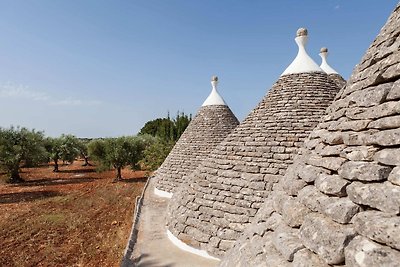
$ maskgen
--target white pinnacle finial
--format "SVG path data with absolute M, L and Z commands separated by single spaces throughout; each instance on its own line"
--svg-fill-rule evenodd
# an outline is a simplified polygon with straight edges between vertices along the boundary
M 331 67 L 330 66 L 327 62 L 328 50 L 326 47 L 321 48 L 321 49 L 319 54 L 322 59 L 322 64 L 321 62 L 320 68 L 326 72 L 328 74 L 338 74 L 338 72 L 337 72 Z
M 314 72 L 323 71 L 308 54 L 305 48 L 308 40 L 308 31 L 304 28 L 299 28 L 297 32 L 295 40 L 298 46 L 298 53 L 296 57 L 290 65 L 286 69 L 281 76 L 284 75 L 298 73 Z
M 212 90 L 210 94 L 205 101 L 202 106 L 215 105 L 226 105 L 225 101 L 223 99 L 219 94 L 217 90 L 218 81 L 218 77 L 216 76 L 212 76 L 211 80 Z

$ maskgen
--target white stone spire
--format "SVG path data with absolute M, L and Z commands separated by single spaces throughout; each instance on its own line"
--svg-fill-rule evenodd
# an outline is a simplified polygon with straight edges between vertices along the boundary
M 204 102 L 202 106 L 215 105 L 226 105 L 225 101 L 223 99 L 220 95 L 217 90 L 218 78 L 217 76 L 212 76 L 211 80 L 212 90 L 210 94 Z
M 303 28 L 299 28 L 297 32 L 297 36 L 295 39 L 299 49 L 296 57 L 293 61 L 286 69 L 282 74 L 281 76 L 284 75 L 297 73 L 301 73 L 323 71 L 318 65 L 308 54 L 305 48 L 306 45 L 308 40 L 308 34 L 307 29 Z
M 322 64 L 321 62 L 320 68 L 328 74 L 339 74 L 327 63 L 328 49 L 325 47 L 321 48 L 321 49 L 319 54 L 322 59 Z

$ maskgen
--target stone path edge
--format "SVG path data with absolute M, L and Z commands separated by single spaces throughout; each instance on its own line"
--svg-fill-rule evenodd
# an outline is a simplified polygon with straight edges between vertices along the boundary
M 130 258 L 131 258 L 132 253 L 137 241 L 139 223 L 139 219 L 143 202 L 144 196 L 149 184 L 152 177 L 149 177 L 147 180 L 142 192 L 141 196 L 137 197 L 136 199 L 135 210 L 133 216 L 133 222 L 131 230 L 124 253 L 124 254 L 121 261 L 120 267 L 126 267 L 131 266 L 132 262 Z

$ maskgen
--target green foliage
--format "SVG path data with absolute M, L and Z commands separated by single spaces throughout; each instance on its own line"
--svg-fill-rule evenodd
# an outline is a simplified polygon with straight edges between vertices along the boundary
M 166 141 L 159 138 L 157 138 L 155 142 L 148 146 L 144 151 L 143 159 L 141 160 L 141 164 L 148 170 L 153 171 L 155 170 L 161 165 L 172 149 L 175 143 L 172 141 Z
M 110 138 L 95 140 L 91 141 L 88 145 L 89 156 L 99 163 L 99 171 L 114 168 L 116 169 L 116 180 L 121 180 L 121 171 L 125 166 L 130 165 L 134 169 L 140 169 L 139 162 L 143 156 L 143 151 L 154 141 L 153 137 L 146 135 L 142 136 L 132 136 L 128 137 L 126 136 L 115 138 Z
M 58 161 L 60 160 L 72 163 L 80 153 L 81 144 L 78 138 L 72 135 L 66 135 L 64 134 L 59 137 L 53 138 L 49 136 L 46 140 L 46 145 L 45 145 L 47 152 L 48 150 L 50 160 L 54 161 L 55 166 L 54 167 L 54 171 L 58 172 Z
M 172 141 L 176 142 L 189 124 L 191 120 L 191 115 L 189 116 L 181 112 L 180 114 L 178 111 L 176 118 L 172 120 L 169 116 L 166 118 L 158 118 L 154 120 L 148 121 L 142 128 L 139 133 L 139 135 L 148 134 L 161 139 L 168 142 Z
M 19 174 L 20 165 L 22 161 L 28 161 L 34 164 L 42 162 L 46 159 L 47 155 L 44 145 L 44 136 L 43 132 L 38 132 L 34 130 L 28 130 L 27 128 L 13 127 L 7 128 L 0 128 L 0 168 L 6 171 L 9 175 L 9 182 L 21 182 L 22 180 Z

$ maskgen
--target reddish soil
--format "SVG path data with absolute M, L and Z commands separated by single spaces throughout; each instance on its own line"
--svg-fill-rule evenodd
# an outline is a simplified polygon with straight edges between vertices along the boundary
M 146 180 L 144 172 L 135 172 L 125 168 L 122 173 L 124 180 L 117 183 L 112 183 L 115 173 L 111 171 L 97 173 L 94 167 L 82 167 L 82 161 L 78 161 L 71 165 L 60 167 L 60 172 L 52 173 L 52 166 L 46 166 L 38 168 L 23 168 L 21 177 L 27 182 L 15 185 L 0 183 L 0 266 L 119 266 L 132 224 L 132 218 L 136 197 L 140 195 Z

